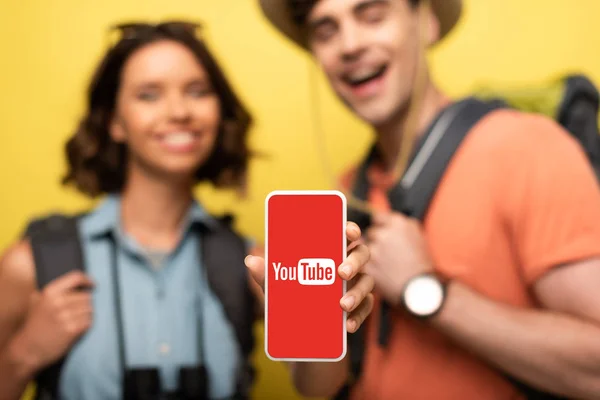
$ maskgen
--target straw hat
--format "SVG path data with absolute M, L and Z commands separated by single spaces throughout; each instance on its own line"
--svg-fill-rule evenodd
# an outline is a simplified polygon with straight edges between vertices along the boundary
M 273 25 L 286 36 L 302 48 L 307 49 L 307 46 L 303 38 L 301 28 L 296 25 L 292 18 L 291 10 L 289 8 L 288 0 L 259 0 L 260 6 L 264 14 Z M 440 25 L 440 37 L 438 41 L 442 39 L 449 33 L 459 20 L 462 9 L 462 0 L 430 0 L 432 10 L 438 18 Z

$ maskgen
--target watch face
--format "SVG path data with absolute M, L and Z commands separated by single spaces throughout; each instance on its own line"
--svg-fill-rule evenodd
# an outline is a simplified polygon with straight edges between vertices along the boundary
M 435 278 L 431 276 L 421 276 L 413 279 L 408 285 L 404 295 L 405 304 L 409 311 L 419 316 L 427 316 L 436 312 L 442 304 L 444 296 L 444 291 L 441 283 Z

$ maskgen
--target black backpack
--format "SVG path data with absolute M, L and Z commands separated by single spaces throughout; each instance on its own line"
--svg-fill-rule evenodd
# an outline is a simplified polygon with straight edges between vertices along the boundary
M 216 228 L 207 228 L 198 223 L 194 227 L 195 233 L 200 234 L 203 258 L 209 285 L 223 306 L 227 318 L 233 326 L 245 363 L 239 372 L 236 399 L 247 399 L 255 377 L 255 370 L 249 359 L 255 342 L 253 330 L 256 305 L 255 298 L 249 287 L 247 268 L 244 263 L 246 248 L 244 240 L 231 229 L 232 217 L 226 216 L 219 219 Z M 24 234 L 30 241 L 36 268 L 37 284 L 40 289 L 53 280 L 73 270 L 85 271 L 83 251 L 79 236 L 77 222 L 82 215 L 51 214 L 34 220 L 29 223 Z M 36 392 L 35 399 L 50 400 L 58 399 L 58 385 L 65 356 L 63 358 L 38 373 L 35 380 Z
M 402 178 L 387 194 L 391 207 L 395 210 L 422 221 L 437 187 L 454 153 L 473 126 L 488 113 L 499 108 L 514 107 L 509 98 L 490 95 L 485 98 L 469 97 L 453 104 L 441 112 L 425 134 L 418 141 L 406 171 Z M 598 125 L 599 94 L 592 82 L 583 75 L 571 75 L 558 82 L 563 85 L 558 97 L 549 100 L 556 102 L 554 118 L 576 138 L 585 151 L 600 181 L 600 140 Z M 360 377 L 364 348 L 364 325 L 358 331 L 348 336 L 348 345 L 351 368 L 350 375 L 350 382 L 339 391 L 334 400 L 348 399 L 352 384 Z M 358 168 L 352 192 L 357 199 L 366 200 L 368 191 L 367 170 L 376 153 L 374 146 Z M 508 375 L 507 380 L 512 382 L 528 400 L 555 400 L 563 398 L 536 389 Z M 390 327 L 389 305 L 384 302 L 380 310 L 379 345 L 386 346 Z M 369 215 L 349 208 L 347 213 L 349 221 L 355 221 L 364 231 L 370 224 Z

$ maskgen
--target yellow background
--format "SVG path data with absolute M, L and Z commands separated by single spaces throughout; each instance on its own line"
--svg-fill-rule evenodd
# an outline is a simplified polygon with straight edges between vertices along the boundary
M 324 135 L 334 171 L 339 172 L 361 156 L 371 136 L 369 130 L 339 105 L 305 55 L 282 38 L 262 19 L 254 0 L 51 0 L 0 0 L 0 129 L 2 140 L 0 151 L 1 212 L 0 248 L 12 243 L 28 216 L 54 209 L 72 211 L 92 206 L 88 200 L 59 186 L 58 180 L 63 170 L 63 145 L 81 115 L 86 87 L 92 69 L 108 44 L 107 27 L 112 23 L 130 19 L 190 18 L 205 21 L 205 34 L 233 83 L 257 119 L 250 139 L 254 148 L 268 153 L 269 157 L 252 163 L 250 197 L 241 203 L 230 193 L 216 193 L 209 188 L 200 188 L 199 192 L 206 206 L 217 212 L 230 210 L 238 214 L 238 226 L 244 232 L 260 240 L 263 236 L 263 200 L 269 191 L 276 189 L 320 189 L 329 187 L 320 165 L 315 140 L 317 134 Z M 566 71 L 582 71 L 600 84 L 600 22 L 600 2 L 595 0 L 469 0 L 461 23 L 448 40 L 430 53 L 435 79 L 452 96 L 465 95 L 478 84 L 492 82 L 500 86 L 542 82 Z M 266 360 L 260 335 L 256 354 L 261 373 L 255 393 L 257 398 L 295 399 L 285 367 Z M 316 124 L 311 103 L 310 78 L 314 72 L 318 80 L 321 124 Z

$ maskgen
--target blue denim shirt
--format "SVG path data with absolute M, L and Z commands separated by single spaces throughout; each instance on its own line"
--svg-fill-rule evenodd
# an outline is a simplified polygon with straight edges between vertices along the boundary
M 198 239 L 190 230 L 191 223 L 202 221 L 209 223 L 214 220 L 195 202 L 188 214 L 181 242 L 172 253 L 166 254 L 163 261 L 150 259 L 147 252 L 130 237 L 124 236 L 120 223 L 120 199 L 116 196 L 110 196 L 94 210 L 80 220 L 79 226 L 87 272 L 96 285 L 93 291 L 94 318 L 92 326 L 73 347 L 67 357 L 59 385 L 60 399 L 71 400 L 121 399 L 121 375 L 112 273 L 112 244 L 104 235 L 112 230 L 118 240 L 117 255 L 127 364 L 131 367 L 156 367 L 160 370 L 161 383 L 168 392 L 176 389 L 179 366 L 195 366 L 201 353 L 209 373 L 211 398 L 226 398 L 235 393 L 236 375 L 240 362 L 241 352 L 233 330 L 217 297 L 208 289 L 202 266 Z

